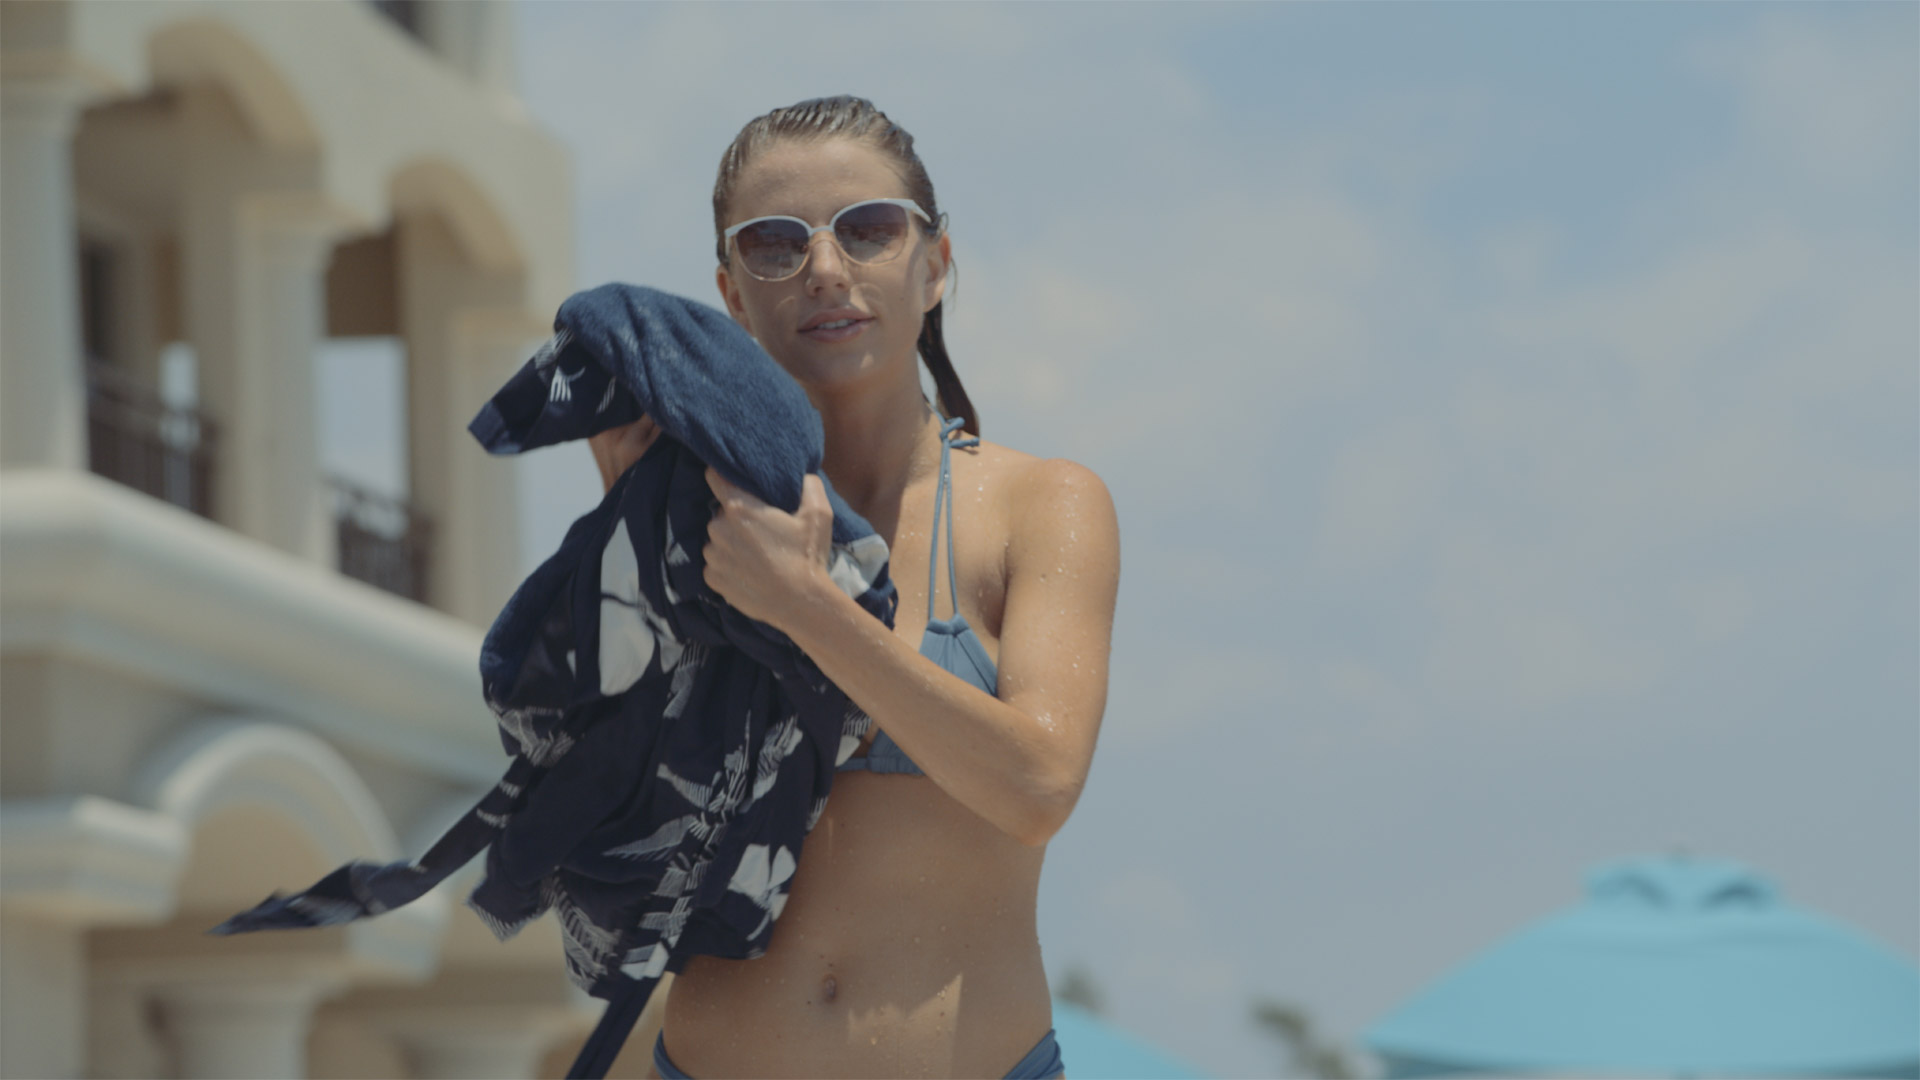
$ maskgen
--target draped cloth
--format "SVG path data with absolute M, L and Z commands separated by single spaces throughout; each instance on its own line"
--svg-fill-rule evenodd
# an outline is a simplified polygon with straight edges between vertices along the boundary
M 680 971 L 695 954 L 744 959 L 764 954 L 806 837 L 824 809 L 837 764 L 853 751 L 871 723 L 785 635 L 732 609 L 704 583 L 701 552 L 715 504 L 703 473 L 710 464 L 735 485 L 791 512 L 799 506 L 802 479 L 819 471 L 824 446 L 820 419 L 800 389 L 733 321 L 711 308 L 655 290 L 615 284 L 576 294 L 559 309 L 553 335 L 483 409 L 469 429 L 490 452 L 504 455 L 581 437 L 649 415 L 663 433 L 516 591 L 484 639 L 480 664 L 484 694 L 511 760 L 499 782 L 417 860 L 387 864 L 351 862 L 297 895 L 276 894 L 210 931 L 219 934 L 335 924 L 378 914 L 416 899 L 484 850 L 487 872 L 467 902 L 502 940 L 550 909 L 559 917 L 570 977 L 610 1006 L 570 1075 L 603 1076 L 663 971 Z M 876 618 L 891 626 L 896 602 L 883 541 L 827 485 L 834 516 L 830 577 Z

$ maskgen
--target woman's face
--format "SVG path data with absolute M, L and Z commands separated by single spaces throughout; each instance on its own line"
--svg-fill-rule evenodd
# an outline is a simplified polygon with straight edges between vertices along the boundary
M 765 282 L 748 275 L 730 244 L 728 264 L 719 269 L 716 280 L 731 315 L 792 375 L 806 386 L 845 385 L 904 367 L 918 385 L 915 348 L 923 316 L 943 296 L 949 249 L 945 235 L 930 241 L 926 225 L 916 216 L 911 242 L 904 253 L 877 266 L 851 262 L 828 232 L 814 234 L 806 264 L 796 275 L 781 281 Z M 767 215 L 787 215 L 821 228 L 843 207 L 872 198 L 912 198 L 889 156 L 863 142 L 838 137 L 822 141 L 783 140 L 766 149 L 741 170 L 727 214 L 728 225 Z M 824 326 L 851 319 L 845 327 Z

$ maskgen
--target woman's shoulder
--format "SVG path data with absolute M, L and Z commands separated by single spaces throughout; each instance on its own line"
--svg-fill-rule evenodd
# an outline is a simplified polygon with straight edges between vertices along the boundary
M 1075 539 L 1080 530 L 1118 531 L 1111 494 L 1099 476 L 1088 466 L 1066 458 L 1044 458 L 983 440 L 974 450 L 982 478 L 981 490 L 994 496 L 1009 523 L 1009 543 L 1017 543 L 1022 535 L 1047 536 L 1063 527 Z
M 975 458 L 985 488 L 991 488 L 1004 499 L 1014 503 L 1042 502 L 1063 495 L 1096 498 L 1111 502 L 1110 495 L 1100 477 L 1088 466 L 1066 458 L 1044 458 L 982 439 L 977 446 L 963 452 Z

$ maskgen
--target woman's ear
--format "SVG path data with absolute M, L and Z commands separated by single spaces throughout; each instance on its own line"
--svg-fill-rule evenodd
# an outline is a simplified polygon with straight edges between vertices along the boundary
M 751 332 L 745 316 L 744 304 L 725 265 L 723 264 L 716 268 L 716 284 L 729 314 L 737 324 Z
M 951 265 L 951 249 L 949 234 L 943 229 L 936 241 L 928 245 L 926 286 L 928 290 L 928 297 L 922 311 L 930 311 L 943 300 Z

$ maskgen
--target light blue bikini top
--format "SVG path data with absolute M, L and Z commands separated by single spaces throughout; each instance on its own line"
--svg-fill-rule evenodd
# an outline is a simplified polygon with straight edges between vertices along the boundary
M 928 619 L 919 652 L 946 670 L 990 695 L 997 694 L 997 669 L 980 641 L 958 609 L 957 573 L 953 542 L 953 493 L 950 463 L 951 449 L 978 445 L 978 437 L 950 439 L 963 423 L 962 417 L 944 421 L 941 431 L 941 453 L 929 560 Z M 849 758 L 838 766 L 838 771 L 866 770 L 876 773 L 925 774 L 882 729 L 876 736 L 866 756 Z M 939 541 L 943 503 L 946 517 L 949 576 L 953 616 L 950 620 L 934 619 Z

